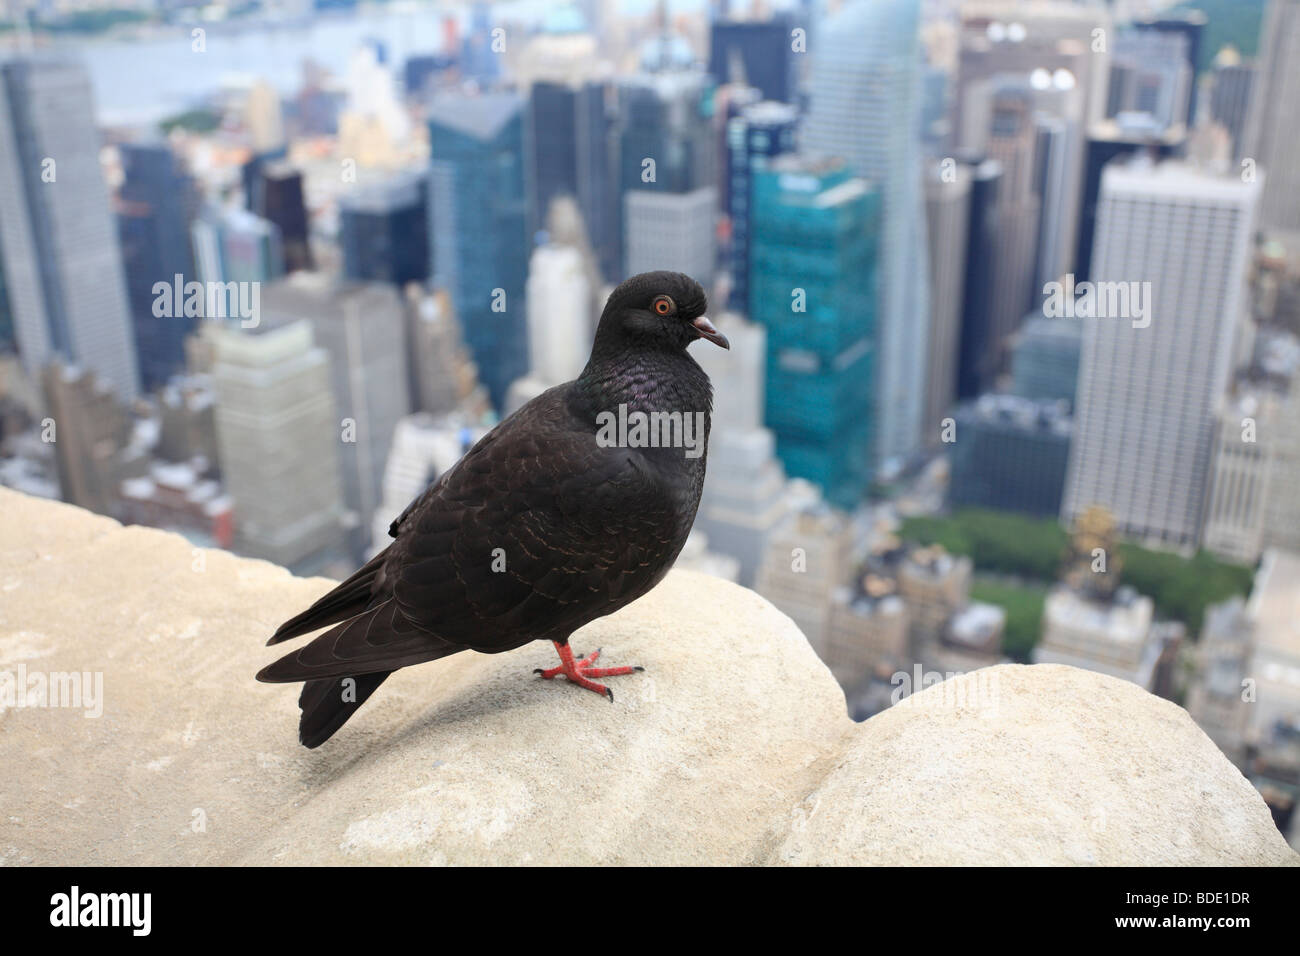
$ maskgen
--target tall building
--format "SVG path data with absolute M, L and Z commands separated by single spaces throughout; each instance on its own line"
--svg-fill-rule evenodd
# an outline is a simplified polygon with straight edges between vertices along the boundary
M 942 166 L 933 166 L 926 182 L 927 230 L 931 271 L 930 306 L 930 343 L 927 356 L 925 413 L 923 420 L 923 434 L 926 445 L 934 445 L 941 437 L 940 423 L 955 402 L 965 284 L 971 206 L 972 178 L 969 167 L 957 164 L 948 175 Z
M 344 502 L 355 519 L 353 548 L 363 551 L 368 544 L 368 520 L 379 504 L 385 461 L 397 421 L 411 412 L 404 351 L 404 310 L 397 290 L 384 283 L 337 283 L 322 273 L 296 273 L 265 288 L 262 307 L 267 324 L 284 326 L 304 318 L 312 323 L 314 341 L 328 353 L 336 419 L 331 429 L 343 482 Z
M 698 209 L 704 190 L 709 191 L 716 210 L 719 175 L 718 144 L 714 120 L 714 82 L 708 74 L 697 69 L 670 67 L 652 72 L 643 72 L 620 79 L 617 85 L 617 120 L 611 133 L 617 152 L 618 227 L 622 248 L 623 276 L 637 273 L 629 244 L 643 226 L 632 214 L 633 210 L 656 209 L 661 217 L 686 216 L 685 205 Z M 636 204 L 648 194 L 693 196 L 693 201 Z M 711 220 L 704 236 L 683 234 L 680 238 L 695 242 L 707 240 L 711 250 L 715 239 Z M 707 287 L 712 276 L 712 254 L 707 276 L 696 275 Z M 679 220 L 672 223 L 674 229 L 686 224 Z
M 768 330 L 765 423 L 777 435 L 777 450 L 788 473 L 820 485 L 831 504 L 848 509 L 859 504 L 872 476 L 872 449 L 878 424 L 876 379 L 881 358 L 876 347 L 878 324 L 874 307 L 880 231 L 880 199 L 864 180 L 852 177 L 841 161 L 780 157 L 756 174 L 751 277 L 752 317 Z
M 1261 30 L 1258 57 L 1259 68 L 1245 135 L 1245 156 L 1254 159 L 1265 174 L 1265 193 L 1261 208 L 1260 225 L 1266 229 L 1300 230 L 1300 166 L 1295 159 L 1300 153 L 1300 124 L 1295 121 L 1294 105 L 1300 98 L 1300 0 L 1270 0 Z
M 433 99 L 429 114 L 431 165 L 431 273 L 437 283 L 450 289 L 468 343 L 494 406 L 502 408 L 509 385 L 528 370 L 525 289 L 530 244 L 527 232 L 527 181 L 524 142 L 524 101 L 514 93 L 490 93 L 479 95 L 444 94 Z
M 1069 0 L 965 0 L 960 7 L 959 59 L 953 125 L 957 146 L 982 149 L 987 120 L 979 115 L 980 85 L 997 74 L 1029 75 L 1035 71 L 1046 71 L 1051 83 L 1082 90 L 1081 114 L 1075 117 L 1084 127 L 1104 117 L 1110 66 L 1109 44 L 1098 42 L 1097 29 L 1105 40 L 1111 32 L 1111 15 L 1103 5 L 1074 3 Z
M 231 208 L 217 209 L 210 207 L 202 211 L 191 227 L 192 244 L 199 280 L 208 283 L 259 283 L 275 279 L 285 273 L 285 262 L 279 230 L 274 224 L 243 209 Z
M 139 393 L 139 377 L 120 249 L 108 192 L 99 164 L 100 141 L 89 79 L 79 64 L 55 60 L 16 59 L 0 65 L 0 261 L 18 349 L 25 367 L 34 378 L 56 356 L 92 371 L 122 399 L 131 400 Z
M 309 226 L 303 191 L 303 173 L 284 161 L 270 161 L 258 166 L 253 183 L 254 193 L 249 205 L 250 210 L 275 226 L 280 238 L 286 271 L 310 270 L 314 267 L 309 242 Z
M 213 342 L 215 362 L 212 373 L 217 393 L 216 429 L 224 482 L 232 499 L 236 550 L 302 572 L 316 571 L 342 547 L 343 494 L 337 447 L 340 433 L 330 386 L 330 358 L 314 341 L 310 321 L 302 320 L 278 328 L 265 321 L 253 329 L 209 323 L 203 329 Z
M 158 297 L 154 285 L 160 282 L 171 288 L 179 275 L 183 284 L 196 278 L 189 230 L 199 201 L 194 183 L 166 144 L 124 144 L 119 147 L 124 177 L 117 196 L 116 212 L 128 297 L 130 303 L 142 388 L 152 392 L 185 366 L 184 338 L 192 332 L 197 318 L 171 314 L 155 315 L 154 304 Z
M 1234 160 L 1239 160 L 1244 154 L 1245 145 L 1244 136 L 1257 75 L 1257 66 L 1252 62 L 1243 62 L 1235 51 L 1225 48 L 1215 59 L 1210 78 L 1209 116 L 1212 120 L 1227 129 L 1232 141 L 1232 155 Z
M 777 457 L 774 434 L 763 425 L 766 336 L 763 327 L 726 312 L 714 322 L 730 341 L 731 349 L 702 351 L 695 357 L 708 374 L 714 389 L 714 407 L 709 446 L 708 471 L 695 525 L 707 535 L 710 548 L 737 561 L 737 581 L 752 588 L 761 555 L 765 554 L 770 538 L 790 514 L 786 475 Z
M 1171 158 L 1179 153 L 1186 141 L 1186 128 L 1180 125 L 1161 130 L 1137 116 L 1129 115 L 1097 124 L 1089 130 L 1085 151 L 1085 158 L 1073 273 L 1076 281 L 1081 282 L 1091 278 L 1102 177 L 1107 165 L 1115 160 L 1138 155 L 1161 159 Z
M 1064 401 L 1073 406 L 1076 393 L 1081 345 L 1081 328 L 1078 320 L 1065 318 L 1051 318 L 1037 314 L 1027 317 L 1016 337 L 1012 352 L 1012 392 L 1021 397 L 1034 400 Z
M 1074 260 L 1079 214 L 1079 185 L 1082 172 L 1082 133 L 1104 117 L 1110 58 L 1111 15 L 1103 5 L 1074 3 L 1059 0 L 965 0 L 960 9 L 958 68 L 952 100 L 954 147 L 984 152 L 989 131 L 993 90 L 1010 82 L 1028 82 L 1046 113 L 1063 126 L 1066 137 L 1058 165 L 1063 182 L 1059 192 L 1044 192 L 1044 213 L 1049 215 L 1044 239 L 1055 266 L 1046 267 L 1053 280 Z
M 816 56 L 811 68 L 811 101 L 803 132 L 802 146 L 810 153 L 843 158 L 853 173 L 876 185 L 882 206 L 878 274 L 877 360 L 875 364 L 876 407 L 882 410 L 874 429 L 876 464 L 885 469 L 900 464 L 920 447 L 925 398 L 924 380 L 928 345 L 928 276 L 920 137 L 920 3 L 916 0 L 851 0 L 818 25 Z
M 528 285 L 528 334 L 530 367 L 528 375 L 512 384 L 504 412 L 509 414 L 547 389 L 575 379 L 585 366 L 594 336 L 597 315 L 594 292 L 582 253 L 575 246 L 549 243 L 536 247 L 531 258 Z
M 716 264 L 715 227 L 717 204 L 716 188 L 706 187 L 683 193 L 630 190 L 624 194 L 625 250 L 625 268 L 629 275 L 658 270 L 683 272 L 695 278 L 707 289 L 712 285 Z
M 64 365 L 56 359 L 43 370 L 41 375 L 46 411 L 55 424 L 53 447 L 62 500 L 98 513 L 116 516 L 120 514 L 120 487 L 123 480 L 143 474 L 147 467 L 148 449 L 139 446 L 131 413 L 124 403 L 92 371 Z
M 1159 37 L 1172 43 L 1166 50 L 1179 49 L 1188 80 L 1188 85 L 1183 114 L 1170 120 L 1180 122 L 1189 129 L 1195 126 L 1198 108 L 1198 93 L 1195 78 L 1199 70 L 1203 36 L 1208 20 L 1206 13 L 1196 10 L 1182 10 L 1159 15 L 1137 18 L 1133 25 L 1137 32 Z
M 283 111 L 279 93 L 272 84 L 262 78 L 253 83 L 249 90 L 244 111 L 245 125 L 250 145 L 254 153 L 267 153 L 282 149 L 285 145 L 285 137 Z
M 764 99 L 787 103 L 793 103 L 798 88 L 792 39 L 793 19 L 787 14 L 779 14 L 767 20 L 714 20 L 710 27 L 709 71 L 719 85 L 738 82 L 758 88 Z
M 1279 457 L 1284 439 L 1280 432 L 1284 422 L 1284 398 L 1261 389 L 1242 388 L 1229 398 L 1216 416 L 1214 445 L 1209 478 L 1202 544 L 1205 549 L 1230 561 L 1253 565 L 1259 558 L 1268 539 L 1268 522 L 1272 515 L 1270 505 L 1272 496 L 1292 494 L 1295 490 L 1285 485 L 1284 460 Z
M 1185 33 L 1141 27 L 1121 31 L 1114 41 L 1106 116 L 1113 117 L 1123 113 L 1139 113 L 1149 117 L 1158 130 L 1180 125 L 1190 128 L 1194 125 L 1195 61 L 1189 58 L 1189 37 Z
M 607 101 L 612 94 L 608 83 L 594 80 L 569 81 L 546 80 L 532 84 L 529 102 L 529 160 L 534 188 L 530 214 L 531 231 L 543 229 L 555 198 L 568 195 L 576 200 L 592 245 L 598 257 L 602 276 L 609 280 L 619 274 L 618 195 L 616 184 L 616 158 L 610 147 L 612 121 Z
M 994 318 L 994 287 L 999 239 L 998 196 L 1004 174 L 1000 163 L 980 156 L 967 156 L 962 159 L 970 168 L 970 201 L 963 283 L 962 306 L 956 380 L 957 398 L 972 399 L 992 389 L 996 381 L 998 352 L 996 345 Z
M 752 203 L 752 182 L 755 169 L 760 168 L 773 156 L 794 152 L 799 112 L 793 106 L 766 100 L 743 108 L 739 114 L 728 121 L 727 134 L 726 202 L 731 226 L 731 289 L 729 307 L 743 315 L 749 315 L 749 269 Z
M 1032 97 L 1024 91 L 1012 88 L 998 91 L 993 100 L 991 121 L 987 144 L 988 156 L 999 163 L 1003 172 L 997 192 L 995 214 L 998 234 L 992 289 L 990 338 L 986 346 L 994 351 L 987 359 L 990 369 L 1000 373 L 1006 366 L 1011 340 L 1025 314 L 1037 300 L 1037 264 L 1042 200 L 1036 190 L 1036 150 L 1039 140 Z
M 424 282 L 429 276 L 428 225 L 427 176 L 408 173 L 343 195 L 339 200 L 340 240 L 343 256 L 343 275 L 350 280 L 388 282 L 400 288 L 409 282 Z
M 491 414 L 490 400 L 479 382 L 477 367 L 464 343 L 461 328 L 450 298 L 445 290 L 426 291 L 415 285 L 406 287 L 406 345 L 409 380 L 415 408 L 438 416 L 458 410 L 476 422 Z
M 969 507 L 1019 512 L 1037 516 L 1055 517 L 1060 511 L 1070 447 L 1072 423 L 1064 404 L 1047 400 L 1037 401 L 1016 396 L 991 394 L 963 407 L 955 413 L 955 441 L 951 447 L 951 472 L 948 497 L 951 508 Z
M 1093 300 L 1099 317 L 1084 318 L 1074 439 L 1063 516 L 1070 519 L 1096 503 L 1110 509 L 1125 534 L 1171 548 L 1195 547 L 1199 540 L 1214 437 L 1214 410 L 1227 385 L 1237 325 L 1246 306 L 1243 295 L 1260 187 L 1236 177 L 1218 177 L 1180 163 L 1109 165 L 1102 178 L 1093 279 L 1103 284 Z

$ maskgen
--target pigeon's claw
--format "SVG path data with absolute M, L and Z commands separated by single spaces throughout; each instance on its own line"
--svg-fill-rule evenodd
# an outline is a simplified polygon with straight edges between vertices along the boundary
M 567 643 L 553 642 L 561 659 L 560 666 L 547 669 L 537 669 L 533 672 L 548 680 L 562 675 L 570 682 L 605 696 L 612 702 L 613 695 L 610 689 L 591 679 L 626 675 L 645 670 L 638 666 L 625 666 L 598 668 L 592 666 L 599 657 L 601 648 L 580 659 L 575 659 L 572 651 Z

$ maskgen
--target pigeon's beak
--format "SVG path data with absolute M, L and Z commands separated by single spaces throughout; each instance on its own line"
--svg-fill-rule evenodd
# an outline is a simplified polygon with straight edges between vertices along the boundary
M 697 333 L 698 337 L 706 339 L 723 348 L 729 350 L 730 346 L 727 337 L 717 330 L 707 316 L 700 316 L 693 321 L 693 325 Z

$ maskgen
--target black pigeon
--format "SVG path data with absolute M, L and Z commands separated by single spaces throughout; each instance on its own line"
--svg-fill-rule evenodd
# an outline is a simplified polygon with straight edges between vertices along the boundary
M 497 654 L 539 639 L 555 642 L 561 665 L 539 673 L 546 678 L 558 676 L 614 699 L 611 691 L 593 679 L 633 673 L 634 667 L 594 668 L 599 651 L 576 660 L 567 643 L 574 630 L 643 596 L 665 576 L 685 543 L 698 507 L 705 471 L 712 389 L 706 374 L 685 350 L 699 337 L 728 349 L 728 341 L 706 318 L 706 294 L 697 282 L 681 273 L 655 272 L 632 277 L 613 290 L 603 312 L 588 363 L 577 380 L 549 389 L 500 423 L 410 505 L 388 529 L 395 541 L 357 572 L 274 633 L 270 645 L 333 625 L 310 643 L 264 668 L 256 677 L 265 682 L 305 682 L 300 698 L 300 741 L 315 748 L 335 733 L 394 670 L 468 650 Z M 650 418 L 652 429 L 636 428 L 637 415 Z

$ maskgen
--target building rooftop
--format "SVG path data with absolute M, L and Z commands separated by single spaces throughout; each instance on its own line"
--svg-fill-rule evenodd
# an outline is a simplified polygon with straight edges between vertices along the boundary
M 1300 554 L 1279 549 L 1270 549 L 1264 554 L 1247 607 L 1247 613 L 1254 622 L 1257 645 L 1291 659 L 1300 672 Z

